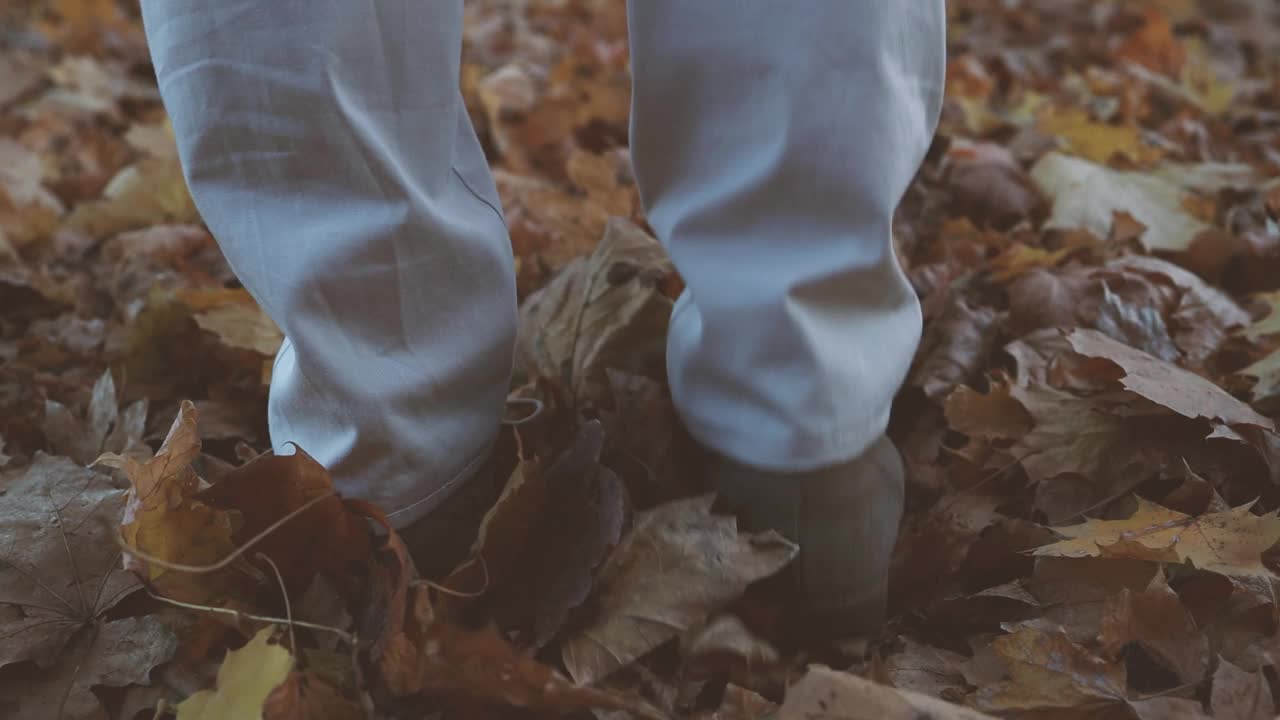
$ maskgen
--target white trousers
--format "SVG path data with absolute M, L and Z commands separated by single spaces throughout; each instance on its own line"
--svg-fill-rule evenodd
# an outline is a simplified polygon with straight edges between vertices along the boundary
M 379 502 L 400 526 L 426 514 L 474 471 L 495 436 L 511 371 L 516 318 L 513 261 L 496 191 L 458 89 L 463 0 L 142 0 L 144 19 L 163 99 L 174 124 L 189 189 L 234 272 L 288 337 L 276 360 L 269 399 L 269 427 L 276 450 L 293 441 L 330 469 L 342 493 Z M 944 76 L 944 0 L 631 0 L 629 15 L 634 88 L 630 145 L 647 216 L 688 285 L 674 311 L 667 345 L 673 401 L 692 434 L 709 447 L 746 464 L 782 471 L 807 470 L 853 458 L 881 433 L 920 336 L 920 309 L 891 248 L 891 216 L 930 143 L 940 108 Z

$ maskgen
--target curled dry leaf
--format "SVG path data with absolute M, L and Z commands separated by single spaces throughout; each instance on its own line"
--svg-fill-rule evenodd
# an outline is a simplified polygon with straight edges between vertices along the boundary
M 562 656 L 571 676 L 580 683 L 591 683 L 638 658 L 736 600 L 750 583 L 775 574 L 797 555 L 797 546 L 773 532 L 754 535 L 739 533 L 734 517 L 711 515 L 712 495 L 671 502 L 637 515 L 634 526 L 606 562 L 599 575 L 593 616 L 580 628 L 570 633 L 561 644 Z
M 230 517 L 225 513 L 195 499 L 201 482 L 190 465 L 200 453 L 196 408 L 190 401 L 184 401 L 163 444 L 153 457 L 145 461 L 109 453 L 102 455 L 94 463 L 121 469 L 132 486 L 119 526 L 126 545 L 168 562 L 199 566 L 214 564 L 233 552 Z M 162 595 L 183 601 L 204 603 L 245 580 L 240 574 L 226 570 L 207 573 L 194 573 L 170 569 L 126 553 L 126 565 Z
M 662 290 L 675 271 L 660 244 L 636 226 L 621 218 L 613 218 L 591 257 L 574 262 L 541 291 L 528 299 L 522 308 L 519 350 L 523 364 L 532 375 L 548 380 L 574 401 L 607 404 L 609 389 L 605 370 L 612 367 L 642 374 L 664 366 L 666 328 L 673 301 Z
M 1036 549 L 1035 554 L 1042 556 L 1127 558 L 1159 562 L 1191 562 L 1198 568 L 1233 577 L 1273 577 L 1272 572 L 1262 565 L 1261 555 L 1280 540 L 1280 518 L 1272 512 L 1261 516 L 1253 514 L 1248 504 L 1225 512 L 1191 516 L 1165 508 L 1139 497 L 1137 511 L 1125 520 L 1092 520 L 1073 526 L 1053 528 L 1067 539 Z
M 838 672 L 822 666 L 814 666 L 795 684 L 788 689 L 784 702 L 777 715 L 780 720 L 809 720 L 816 718 L 835 720 L 918 720 L 925 717 L 934 720 L 994 720 L 989 715 L 909 690 L 898 690 L 874 683 L 851 674 Z

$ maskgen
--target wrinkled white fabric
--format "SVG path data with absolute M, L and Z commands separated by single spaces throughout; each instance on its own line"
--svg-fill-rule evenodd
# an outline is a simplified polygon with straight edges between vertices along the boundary
M 196 204 L 238 277 L 287 335 L 272 376 L 268 421 L 277 452 L 293 441 L 329 468 L 342 493 L 378 502 L 400 526 L 426 514 L 470 475 L 493 441 L 510 374 L 516 316 L 511 252 L 494 187 L 458 90 L 462 0 L 143 0 L 144 21 L 164 103 L 173 121 L 185 174 Z M 890 217 L 933 136 L 943 86 L 944 0 L 808 0 L 800 5 L 767 0 L 632 0 L 630 14 L 634 76 L 632 154 L 649 218 L 688 284 L 672 318 L 668 363 L 675 405 L 697 439 L 741 462 L 775 470 L 804 470 L 852 458 L 883 432 L 892 396 L 902 381 L 921 332 L 918 305 L 891 251 Z

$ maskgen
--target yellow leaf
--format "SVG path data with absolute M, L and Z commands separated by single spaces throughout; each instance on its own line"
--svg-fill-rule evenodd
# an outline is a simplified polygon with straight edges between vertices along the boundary
M 283 334 L 270 318 L 264 313 L 247 291 L 240 289 L 197 289 L 178 291 L 177 298 L 196 312 L 194 319 L 201 328 L 215 334 L 227 345 L 233 348 L 251 350 L 270 357 L 275 355 L 283 339 Z
M 1008 247 L 999 255 L 990 261 L 992 279 L 1001 282 L 1006 282 L 1033 268 L 1055 266 L 1073 252 L 1074 248 L 1064 248 L 1051 251 L 1018 243 Z
M 229 651 L 219 669 L 215 690 L 201 690 L 177 705 L 177 720 L 261 720 L 263 716 L 263 703 L 273 690 L 285 681 L 294 666 L 294 657 L 282 645 L 270 643 L 276 627 L 270 626 L 261 630 L 239 650 Z
M 1053 528 L 1055 532 L 1068 539 L 1037 548 L 1034 552 L 1038 556 L 1127 558 L 1136 560 L 1190 562 L 1200 569 L 1235 577 L 1270 577 L 1274 574 L 1261 564 L 1261 554 L 1280 540 L 1280 519 L 1275 514 L 1253 515 L 1248 504 L 1228 511 L 1192 517 L 1137 497 L 1138 511 L 1126 520 L 1092 520 L 1073 526 Z
M 1114 125 L 1097 122 L 1091 119 L 1086 111 L 1078 108 L 1061 109 L 1049 105 L 1039 112 L 1038 127 L 1041 132 L 1063 138 L 1073 154 L 1104 165 L 1118 154 L 1139 165 L 1151 164 L 1160 159 L 1160 150 L 1142 143 L 1139 127 L 1129 125 Z
M 112 179 L 105 190 L 103 199 L 78 206 L 67 219 L 66 226 L 94 237 L 106 237 L 126 231 L 158 224 L 181 224 L 198 222 L 199 215 L 187 189 L 178 158 L 151 157 L 125 168 Z

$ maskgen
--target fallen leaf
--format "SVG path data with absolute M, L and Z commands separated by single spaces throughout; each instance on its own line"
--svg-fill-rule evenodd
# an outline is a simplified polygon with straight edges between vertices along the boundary
M 1211 705 L 1213 717 L 1228 720 L 1273 720 L 1276 711 L 1269 683 L 1261 672 L 1248 673 L 1226 660 L 1220 658 L 1213 679 Z
M 327 720 L 364 720 L 366 714 L 360 706 L 344 696 L 315 672 L 294 670 L 268 694 L 262 702 L 261 713 L 262 720 L 311 720 L 318 717 Z
M 1104 165 L 1118 155 L 1142 165 L 1152 164 L 1160 158 L 1161 154 L 1158 149 L 1143 143 L 1141 129 L 1134 125 L 1120 125 L 1093 121 L 1085 109 L 1075 108 L 1061 109 L 1051 105 L 1046 107 L 1038 114 L 1037 127 L 1042 133 L 1062 138 L 1071 152 L 1087 161 Z M 1044 183 L 1040 178 L 1036 178 L 1038 182 Z
M 903 650 L 890 656 L 884 662 L 883 677 L 891 687 L 958 702 L 967 692 L 966 680 L 960 669 L 968 658 L 958 653 L 922 644 L 908 638 L 903 638 Z
M 736 615 L 724 614 L 712 619 L 705 625 L 685 634 L 680 640 L 680 652 L 683 657 L 702 667 L 709 665 L 727 665 L 748 668 L 765 666 L 777 662 L 781 657 L 778 651 L 768 641 L 752 632 Z
M 750 583 L 775 574 L 797 555 L 797 547 L 772 531 L 759 535 L 739 534 L 734 517 L 711 515 L 712 495 L 672 502 L 637 515 L 635 523 L 602 568 L 597 582 L 594 617 L 562 641 L 562 656 L 571 676 L 579 683 L 591 683 L 638 658 L 737 599 Z
M 111 180 L 99 201 L 82 204 L 72 211 L 63 224 L 65 228 L 99 238 L 160 223 L 186 224 L 197 222 L 200 216 L 188 192 L 177 158 L 148 158 L 124 169 Z
M 752 691 L 730 683 L 725 687 L 725 691 L 719 707 L 712 714 L 700 720 L 764 720 L 774 717 L 779 706 Z
M 32 463 L 3 485 L 3 520 L 0 524 L 0 639 L 0 667 L 27 659 L 44 668 L 53 666 L 75 634 L 94 624 L 128 592 L 138 587 L 137 581 L 118 566 L 119 553 L 112 539 L 126 493 L 113 487 L 107 478 L 70 461 L 38 452 Z
M 1052 202 L 1051 214 L 1044 229 L 1087 230 L 1100 237 L 1108 236 L 1115 212 L 1127 212 L 1149 229 L 1140 240 L 1148 251 L 1182 252 L 1188 250 L 1197 237 L 1212 227 L 1188 213 L 1184 205 L 1187 194 L 1175 184 L 1153 175 L 1132 171 L 1115 171 L 1089 161 L 1051 152 L 1037 163 L 1030 173 L 1040 189 Z
M 373 549 L 366 521 L 349 510 L 335 492 L 328 471 L 301 448 L 289 455 L 262 455 L 230 472 L 213 485 L 194 495 L 194 499 L 220 510 L 237 510 L 243 519 L 232 536 L 232 542 L 241 546 L 308 502 L 326 494 L 330 495 L 275 530 L 255 545 L 255 551 L 268 555 L 282 575 L 287 592 L 295 596 L 301 594 L 311 583 L 317 573 L 323 573 L 341 587 L 348 587 L 352 579 L 352 568 L 366 561 Z
M 1198 685 L 1208 671 L 1210 658 L 1208 641 L 1177 594 L 1169 588 L 1162 574 L 1158 573 L 1151 586 L 1138 593 L 1125 589 L 1107 601 L 1099 642 L 1104 653 L 1113 659 L 1118 659 L 1125 646 L 1130 643 L 1137 643 L 1156 661 L 1175 673 L 1184 685 Z
M 217 335 L 222 342 L 232 348 L 249 350 L 267 357 L 274 357 L 283 340 L 283 334 L 244 289 L 220 290 L 188 290 L 177 293 L 177 299 L 194 309 L 193 318 L 201 328 Z
M 777 716 L 781 720 L 809 720 L 815 718 L 835 720 L 919 720 L 924 717 L 933 720 L 991 720 L 991 716 L 918 693 L 884 687 L 851 674 L 838 672 L 822 666 L 812 666 L 800 680 L 789 688 Z
M 1186 52 L 1174 34 L 1170 17 L 1158 7 L 1148 6 L 1143 9 L 1144 23 L 1136 30 L 1116 49 L 1116 55 L 1119 59 L 1140 64 L 1154 71 L 1173 77 L 1178 77 L 1186 60 Z
M 1080 643 L 1093 643 L 1101 633 L 1110 602 L 1117 594 L 1125 592 L 1138 593 L 1148 588 L 1160 570 L 1159 566 L 1141 561 L 1124 559 L 1045 557 L 1036 557 L 1032 575 L 1027 586 L 1029 591 L 1042 605 L 1046 619 L 1062 627 L 1073 641 Z
M 1120 381 L 1124 387 L 1185 417 L 1210 419 L 1231 425 L 1254 425 L 1271 430 L 1276 429 L 1273 421 L 1259 414 L 1246 404 L 1234 398 L 1216 385 L 1200 376 L 1158 359 L 1094 331 L 1076 330 L 1068 335 L 1068 340 L 1076 352 L 1089 357 L 1106 359 L 1123 369 L 1126 373 Z
M 611 367 L 642 374 L 665 365 L 665 345 L 654 338 L 664 338 L 673 301 L 663 293 L 662 286 L 674 271 L 660 244 L 631 223 L 614 217 L 591 257 L 571 264 L 543 290 L 526 301 L 521 311 L 520 355 L 532 374 L 546 379 L 578 403 L 592 401 L 602 405 L 608 397 L 607 369 Z
M 175 653 L 177 642 L 172 632 L 155 615 L 106 621 L 101 619 L 81 629 L 54 665 L 28 677 L 20 672 L 0 675 L 0 714 L 8 720 L 95 720 L 106 717 L 106 712 L 92 689 L 104 687 L 117 688 L 138 684 L 148 684 L 151 670 L 169 660 Z
M 996 339 L 1001 328 L 1001 315 L 994 308 L 983 306 L 974 307 L 962 293 L 953 292 L 945 309 L 929 326 L 923 337 L 907 385 L 921 388 L 929 398 L 939 398 L 951 391 L 955 386 L 969 381 L 972 375 L 985 364 L 988 356 L 994 350 Z
M 98 458 L 94 463 L 121 469 L 132 485 L 120 525 L 125 544 L 168 562 L 190 565 L 208 565 L 222 560 L 234 551 L 228 514 L 194 498 L 201 482 L 190 465 L 200 454 L 196 409 L 193 403 L 184 400 L 163 444 L 153 457 L 145 461 L 109 453 Z M 193 573 L 169 569 L 126 553 L 126 567 L 132 570 L 163 595 L 188 602 L 204 603 L 244 580 L 242 574 L 226 569 L 208 573 Z
M 1235 577 L 1271 577 L 1272 573 L 1261 563 L 1261 554 L 1280 540 L 1280 518 L 1273 514 L 1258 516 L 1250 512 L 1250 504 L 1219 513 L 1212 513 L 1195 517 L 1164 508 L 1138 496 L 1138 510 L 1125 520 L 1090 520 L 1078 525 L 1052 528 L 1066 539 L 1037 549 L 1034 554 L 1043 556 L 1128 558 L 1161 562 L 1192 562 L 1197 568 Z
M 993 647 L 1007 665 L 1010 680 L 980 689 L 975 696 L 975 705 L 981 709 L 997 712 L 1048 710 L 1057 708 L 1098 707 L 1124 703 L 1127 693 L 1126 673 L 1123 665 L 1098 658 L 1070 639 L 1065 632 L 1024 626 L 993 641 Z
M 274 625 L 261 628 L 241 649 L 228 651 L 218 671 L 216 688 L 201 690 L 177 705 L 177 720 L 264 720 L 264 704 L 276 688 L 286 681 L 294 667 L 295 659 L 285 647 L 272 641 L 278 630 Z

